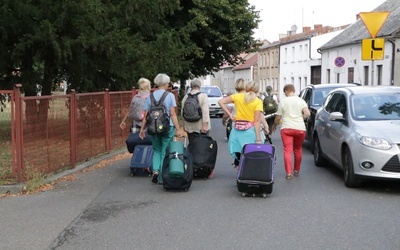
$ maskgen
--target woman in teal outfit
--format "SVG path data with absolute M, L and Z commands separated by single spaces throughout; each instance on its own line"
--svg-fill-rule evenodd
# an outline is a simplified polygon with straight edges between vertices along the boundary
M 166 149 L 171 141 L 174 135 L 180 137 L 183 135 L 183 131 L 179 124 L 177 117 L 177 107 L 175 97 L 172 93 L 169 93 L 165 99 L 163 103 L 169 114 L 170 118 L 170 131 L 164 134 L 154 135 L 152 136 L 153 156 L 153 171 L 152 182 L 162 184 L 162 175 L 161 175 L 163 160 L 166 153 Z M 157 86 L 157 90 L 153 92 L 155 100 L 159 100 L 168 87 L 170 82 L 170 77 L 165 74 L 161 73 L 156 76 L 153 83 Z M 139 135 L 142 139 L 145 137 L 146 119 L 143 119 L 142 124 Z M 151 99 L 147 97 L 144 108 L 146 117 L 149 110 L 151 106 Z

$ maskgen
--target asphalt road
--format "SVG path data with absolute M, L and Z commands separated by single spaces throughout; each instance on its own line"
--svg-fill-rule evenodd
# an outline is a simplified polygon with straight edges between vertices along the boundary
M 106 167 L 78 175 L 78 180 L 59 182 L 56 189 L 33 195 L 0 198 L 1 239 L 0 249 L 166 249 L 336 249 L 400 249 L 400 218 L 399 214 L 400 182 L 369 182 L 357 189 L 349 189 L 344 186 L 341 172 L 332 167 L 319 168 L 314 166 L 312 157 L 307 143 L 304 144 L 302 169 L 299 176 L 286 181 L 283 163 L 282 146 L 279 134 L 275 133 L 272 137 L 277 153 L 274 189 L 271 195 L 266 198 L 241 197 L 236 186 L 236 173 L 231 166 L 232 160 L 227 151 L 227 143 L 224 138 L 225 132 L 219 118 L 213 118 L 211 135 L 218 141 L 219 152 L 214 178 L 207 180 L 195 180 L 188 192 L 164 192 L 161 185 L 152 184 L 149 177 L 129 177 L 129 159 L 119 160 Z

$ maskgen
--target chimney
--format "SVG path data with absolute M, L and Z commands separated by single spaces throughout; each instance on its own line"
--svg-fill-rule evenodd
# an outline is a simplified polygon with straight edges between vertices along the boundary
M 321 24 L 315 24 L 314 26 L 314 30 L 322 28 L 324 26 Z
M 311 31 L 311 27 L 305 26 L 307 27 L 303 27 L 303 33 L 310 32 Z

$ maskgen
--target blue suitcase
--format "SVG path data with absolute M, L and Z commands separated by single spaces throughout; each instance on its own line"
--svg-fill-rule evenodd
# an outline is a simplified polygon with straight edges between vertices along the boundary
M 152 167 L 153 149 L 152 145 L 136 145 L 134 149 L 130 164 L 131 176 L 138 175 L 143 175 L 150 176 L 152 173 Z

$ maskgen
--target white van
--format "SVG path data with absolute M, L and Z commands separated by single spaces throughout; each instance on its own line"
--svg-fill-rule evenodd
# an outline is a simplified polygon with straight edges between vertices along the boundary
M 220 106 L 219 107 L 218 101 L 223 98 L 223 94 L 218 86 L 208 85 L 204 85 L 206 86 L 201 86 L 201 90 L 199 90 L 203 93 L 206 93 L 208 97 L 208 103 L 210 116 L 217 116 L 222 117 L 224 113 L 224 112 Z M 186 93 L 190 92 L 191 88 L 189 86 Z

